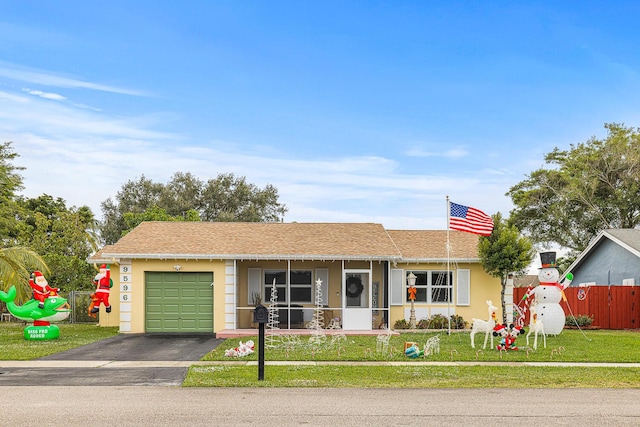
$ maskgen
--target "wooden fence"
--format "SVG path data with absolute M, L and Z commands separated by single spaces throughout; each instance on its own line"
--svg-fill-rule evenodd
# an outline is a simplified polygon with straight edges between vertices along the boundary
M 570 287 L 564 290 L 567 302 L 560 301 L 566 315 L 572 315 L 576 316 L 585 315 L 593 316 L 593 322 L 591 326 L 606 329 L 640 329 L 640 286 L 590 286 L 588 287 Z M 513 297 L 516 304 L 522 300 L 527 288 L 515 288 Z M 530 320 L 526 315 L 525 324 Z

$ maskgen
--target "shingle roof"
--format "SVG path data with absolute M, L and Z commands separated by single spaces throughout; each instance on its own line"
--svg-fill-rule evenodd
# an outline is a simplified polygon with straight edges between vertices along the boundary
M 144 222 L 114 244 L 106 246 L 90 258 L 90 262 L 105 262 L 114 258 L 179 259 L 284 259 L 325 260 L 385 260 L 415 262 L 439 262 L 446 259 L 446 230 L 385 230 L 381 224 L 367 223 L 247 223 L 225 222 Z M 456 231 L 450 231 L 451 261 L 479 262 L 477 250 L 478 236 Z
M 604 235 L 609 235 L 613 237 L 623 243 L 629 246 L 630 248 L 640 252 L 640 230 L 636 229 L 608 229 L 604 231 Z
M 447 230 L 388 230 L 389 234 L 402 254 L 402 261 L 411 262 L 428 261 L 439 262 L 447 259 L 447 250 L 446 246 L 447 234 Z M 468 233 L 456 231 L 449 231 L 450 255 L 451 260 L 461 261 L 463 260 L 471 262 L 479 261 L 478 251 L 477 248 L 479 236 Z
M 130 232 L 117 242 L 99 252 L 101 258 L 154 258 L 171 259 L 175 258 L 214 259 L 307 259 L 336 260 L 340 259 L 383 260 L 400 258 L 400 253 L 382 225 L 370 223 L 247 223 L 225 222 L 144 222 Z

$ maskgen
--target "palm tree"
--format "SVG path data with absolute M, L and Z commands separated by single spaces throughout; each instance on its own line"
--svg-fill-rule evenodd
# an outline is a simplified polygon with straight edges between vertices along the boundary
M 11 247 L 9 248 L 0 248 L 0 289 L 6 293 L 11 286 L 15 286 L 17 290 L 16 303 L 21 303 L 31 298 L 32 293 L 28 282 L 30 275 L 29 269 L 39 270 L 45 274 L 50 274 L 49 269 L 43 259 L 36 252 L 24 247 Z

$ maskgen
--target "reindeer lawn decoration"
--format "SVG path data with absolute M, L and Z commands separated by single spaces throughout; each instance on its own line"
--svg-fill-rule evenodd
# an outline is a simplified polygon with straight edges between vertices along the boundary
M 538 334 L 542 334 L 543 340 L 544 348 L 546 348 L 546 335 L 544 329 L 544 325 L 542 320 L 538 319 L 537 310 L 537 302 L 534 301 L 529 308 L 530 312 L 530 321 L 529 326 L 530 330 L 526 336 L 526 342 L 528 347 L 529 343 L 529 336 L 534 332 L 534 338 L 533 349 L 536 350 L 537 348 L 537 344 Z
M 496 324 L 496 312 L 498 308 L 493 305 L 491 300 L 487 300 L 489 319 L 485 321 L 481 319 L 472 319 L 472 328 L 470 337 L 471 339 L 471 344 L 472 348 L 475 348 L 474 338 L 476 333 L 484 333 L 485 337 L 483 347 L 484 350 L 487 345 L 487 341 L 490 336 L 491 338 L 491 348 L 495 347 L 494 346 L 493 335 L 493 330 Z

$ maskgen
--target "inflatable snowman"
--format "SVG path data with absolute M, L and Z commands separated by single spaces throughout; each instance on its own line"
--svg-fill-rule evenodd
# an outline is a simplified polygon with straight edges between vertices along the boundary
M 556 267 L 556 252 L 540 253 L 542 267 L 538 275 L 540 285 L 534 289 L 534 294 L 538 319 L 543 322 L 545 333 L 551 335 L 557 335 L 561 333 L 565 324 L 565 314 L 560 304 L 562 297 L 562 292 L 568 284 L 566 281 L 562 286 L 559 282 L 559 273 Z

